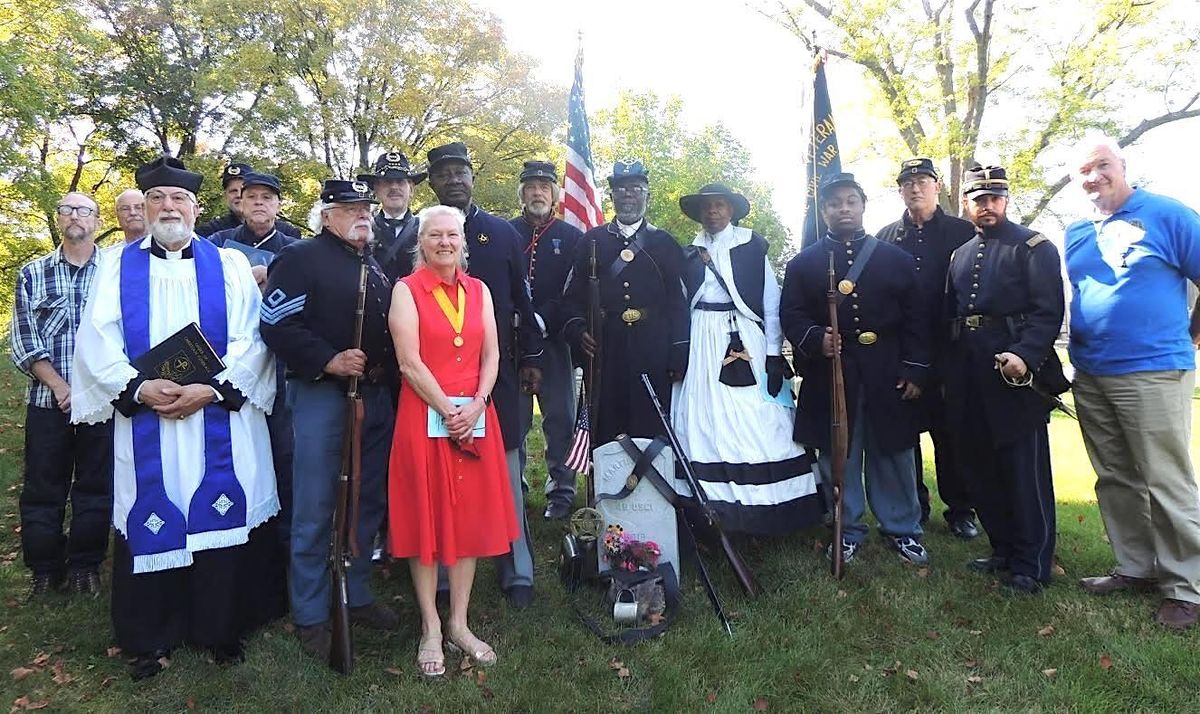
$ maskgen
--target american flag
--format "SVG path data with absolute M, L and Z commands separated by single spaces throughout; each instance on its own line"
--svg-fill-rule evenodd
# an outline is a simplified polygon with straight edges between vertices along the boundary
M 562 203 L 563 221 L 585 232 L 605 222 L 600 206 L 599 194 L 596 188 L 590 142 L 590 133 L 585 108 L 582 73 L 583 51 L 581 42 L 576 59 L 574 81 L 570 95 L 568 108 L 569 120 L 566 159 L 566 168 L 563 180 Z
M 590 448 L 590 423 L 588 403 L 585 390 L 581 387 L 578 402 L 578 407 L 574 433 L 571 444 L 563 464 L 579 473 L 587 472 L 591 467 Z

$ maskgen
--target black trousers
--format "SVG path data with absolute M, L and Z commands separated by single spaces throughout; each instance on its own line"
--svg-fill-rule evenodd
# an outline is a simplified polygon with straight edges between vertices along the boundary
M 930 427 L 929 431 L 934 447 L 935 470 L 938 493 L 948 509 L 943 514 L 948 523 L 972 517 L 975 509 L 968 479 L 956 454 L 956 441 L 946 415 L 944 400 L 938 395 L 931 393 L 923 398 L 927 410 Z M 922 522 L 927 521 L 931 512 L 931 502 L 930 493 L 923 479 L 923 456 L 919 442 L 915 451 L 918 496 L 922 512 Z
M 137 656 L 187 645 L 213 651 L 219 655 L 237 652 L 243 639 L 255 630 L 286 613 L 284 578 L 285 555 L 281 552 L 277 534 L 278 522 L 273 518 L 251 530 L 248 543 L 239 546 L 196 552 L 191 566 L 141 574 L 132 574 L 133 559 L 126 539 L 118 533 L 114 535 L 111 612 L 117 643 L 128 655 Z
M 70 425 L 68 415 L 57 409 L 28 406 L 25 427 L 25 463 L 24 480 L 19 500 L 22 546 L 25 565 L 36 574 L 61 574 L 66 569 L 96 569 L 103 560 L 107 549 L 112 507 L 113 477 L 112 420 L 96 425 Z M 68 499 L 71 505 L 70 534 L 64 535 L 64 521 Z
M 980 521 L 990 540 L 993 556 L 1007 561 L 1012 573 L 1024 575 L 1044 583 L 1051 581 L 1056 539 L 1055 505 L 1047 427 L 1044 423 L 1036 425 L 1018 439 L 1000 446 L 994 445 L 986 427 L 986 420 L 982 417 L 962 426 L 959 444 L 963 464 L 968 466 Z

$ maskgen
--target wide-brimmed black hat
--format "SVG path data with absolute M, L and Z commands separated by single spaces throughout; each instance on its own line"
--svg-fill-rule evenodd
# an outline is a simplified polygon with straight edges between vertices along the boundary
M 822 199 L 833 189 L 840 186 L 849 186 L 855 188 L 859 194 L 865 198 L 865 192 L 852 173 L 842 172 L 827 177 L 821 184 L 819 190 L 819 195 Z
M 152 188 L 161 187 L 175 187 L 187 190 L 194 194 L 198 194 L 204 175 L 187 170 L 185 164 L 177 158 L 164 155 L 155 160 L 142 165 L 135 172 L 135 182 L 139 190 L 144 192 Z
M 704 196 L 721 196 L 726 198 L 730 203 L 733 209 L 732 223 L 736 223 L 747 216 L 750 210 L 750 203 L 745 196 L 720 183 L 709 183 L 700 188 L 696 193 L 683 196 L 679 199 L 679 205 L 684 214 L 692 220 L 698 223 L 702 223 L 701 208 Z
M 335 179 L 324 180 L 320 196 L 320 200 L 326 203 L 359 203 L 363 202 L 378 203 L 370 187 L 366 182 Z
M 642 160 L 634 158 L 625 158 L 615 162 L 612 173 L 608 178 L 610 186 L 622 182 L 638 180 L 649 184 L 648 172 L 643 163 Z
M 249 164 L 237 162 L 233 162 L 225 166 L 222 171 L 221 178 L 222 188 L 226 187 L 231 180 L 238 179 L 244 179 L 244 175 L 255 171 Z
M 1008 181 L 1005 168 L 998 166 L 981 166 L 977 165 L 967 169 L 964 173 L 962 184 L 962 195 L 972 198 L 979 195 L 987 195 L 1008 196 Z
M 252 186 L 264 186 L 273 190 L 278 196 L 282 196 L 282 188 L 279 179 L 273 175 L 255 172 L 248 172 L 240 176 L 243 181 L 243 191 Z
M 465 163 L 468 167 L 472 167 L 469 152 L 465 144 L 461 142 L 454 142 L 436 147 L 430 150 L 427 155 L 429 169 L 431 170 L 442 163 L 449 161 L 459 161 Z
M 940 177 L 931 159 L 923 157 L 918 157 L 903 161 L 896 180 L 898 185 L 908 178 L 917 175 L 923 174 L 931 177 L 935 180 L 939 180 Z
M 552 162 L 537 160 L 524 161 L 522 173 L 521 171 L 519 182 L 523 183 L 527 180 L 536 178 L 548 180 L 553 183 L 557 183 L 558 179 L 555 166 Z
M 377 179 L 410 180 L 415 186 L 425 180 L 427 173 L 414 170 L 405 154 L 398 151 L 390 151 L 380 155 L 375 162 L 371 174 L 359 174 L 355 179 L 372 184 Z

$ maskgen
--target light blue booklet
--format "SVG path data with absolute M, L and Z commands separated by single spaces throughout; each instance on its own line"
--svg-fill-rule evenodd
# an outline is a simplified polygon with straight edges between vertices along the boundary
M 442 415 L 430 405 L 428 409 L 427 436 L 433 438 L 449 438 L 449 433 Z M 479 416 L 478 420 L 473 429 L 473 437 L 480 438 L 485 436 L 485 426 L 486 408 Z M 464 405 L 473 401 L 473 397 L 449 397 L 449 401 L 456 406 Z

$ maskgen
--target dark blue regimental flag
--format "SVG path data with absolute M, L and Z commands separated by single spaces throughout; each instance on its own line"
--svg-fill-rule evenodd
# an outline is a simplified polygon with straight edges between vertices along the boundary
M 806 147 L 806 199 L 805 222 L 801 246 L 807 246 L 825 233 L 825 225 L 821 218 L 818 197 L 818 188 L 827 176 L 842 172 L 835 124 L 832 111 L 825 71 L 826 53 L 819 49 L 814 60 L 814 78 L 811 99 L 811 126 Z

